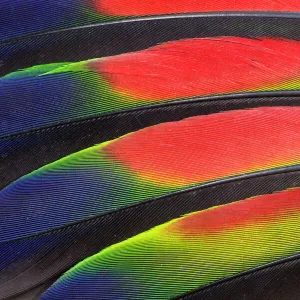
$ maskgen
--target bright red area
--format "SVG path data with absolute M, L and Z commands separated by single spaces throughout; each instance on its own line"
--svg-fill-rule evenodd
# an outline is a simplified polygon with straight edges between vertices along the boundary
M 217 232 L 251 224 L 268 224 L 268 222 L 276 220 L 284 215 L 288 216 L 289 214 L 294 212 L 299 213 L 300 205 L 300 188 L 295 189 L 274 194 L 264 195 L 222 206 L 212 209 L 203 211 L 186 217 L 171 225 L 168 230 L 181 232 L 184 234 L 191 234 L 191 235 L 204 233 Z
M 144 129 L 115 141 L 106 147 L 106 151 L 127 168 L 134 171 L 140 176 L 161 184 L 181 185 L 204 182 L 239 174 L 243 174 L 257 170 L 261 170 L 287 164 L 300 162 L 300 107 L 268 107 L 255 109 L 232 111 L 190 118 L 178 122 L 166 123 Z
M 224 11 L 291 11 L 300 11 L 300 4 L 298 0 L 263 0 L 259 1 L 243 0 L 235 0 L 231 1 L 225 0 L 149 0 L 130 0 L 126 1 L 114 0 L 93 0 L 94 6 L 97 11 L 98 12 L 104 15 L 115 16 L 134 16 L 155 15 L 181 13 L 203 12 Z
M 300 78 L 300 42 L 276 39 L 267 39 L 257 40 L 229 37 L 193 39 L 170 42 L 139 52 L 124 54 L 94 61 L 88 64 L 90 68 L 97 71 L 110 82 L 114 90 L 129 96 L 129 100 L 123 101 L 134 101 L 138 100 L 155 101 L 171 99 L 246 91 L 264 88 L 272 89 L 272 85 L 277 85 L 290 79 Z

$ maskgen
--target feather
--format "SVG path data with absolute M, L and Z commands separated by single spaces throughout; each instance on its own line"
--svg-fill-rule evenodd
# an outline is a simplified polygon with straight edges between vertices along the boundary
M 300 107 L 266 107 L 253 109 L 232 111 L 195 117 L 176 122 L 164 123 L 138 131 L 108 142 L 97 145 L 59 160 L 20 178 L 3 189 L 0 193 L 0 298 L 7 298 L 24 292 L 45 282 L 70 268 L 74 264 L 112 244 L 176 217 L 181 214 L 209 207 L 208 199 L 198 198 L 196 190 L 185 190 L 191 187 L 201 188 L 203 184 L 241 175 L 300 164 L 300 156 L 299 147 Z M 156 211 L 158 207 L 166 213 L 161 214 Z M 185 204 L 180 204 L 180 199 L 184 199 Z M 179 195 L 174 192 L 184 192 Z M 174 208 L 169 207 L 174 202 Z
M 300 142 L 300 107 L 273 107 L 234 111 L 190 118 L 181 121 L 162 124 L 144 129 L 109 142 L 103 143 L 71 155 L 41 168 L 15 181 L 0 192 L 0 242 L 10 241 L 62 226 L 94 216 L 103 214 L 190 187 L 225 178 L 276 168 L 299 164 L 300 160 L 299 146 Z
M 137 17 L 151 15 L 156 15 L 186 13 L 219 12 L 226 11 L 263 11 L 286 12 L 300 12 L 300 5 L 298 0 L 277 1 L 271 0 L 266 0 L 258 2 L 252 2 L 247 0 L 229 1 L 224 0 L 220 1 L 191 0 L 145 1 L 133 0 L 129 1 L 107 0 L 78 0 L 58 1 L 36 0 L 3 0 L 0 5 L 1 17 L 1 24 L 0 33 L 1 41 L 6 41 L 10 39 L 27 35 L 48 31 L 70 28 L 77 26 L 88 25 L 96 23 L 117 20 L 132 17 Z
M 178 100 L 215 95 L 260 91 L 299 90 L 300 58 L 300 42 L 289 40 L 264 38 L 260 40 L 256 40 L 233 37 L 221 37 L 217 38 L 192 39 L 170 42 L 145 50 L 137 52 L 73 63 L 61 63 L 37 66 L 5 76 L 0 79 L 0 100 L 1 104 L 0 119 L 0 136 L 7 135 L 82 118 L 105 114 L 127 109 Z
M 151 1 L 147 1 L 131 0 L 129 5 L 128 1 L 108 0 L 94 0 L 95 7 L 97 12 L 110 16 L 114 16 L 116 17 L 156 15 L 168 14 L 185 13 L 210 12 L 239 11 L 282 11 L 284 12 L 291 11 L 295 12 L 300 10 L 300 5 L 298 1 L 294 0 L 282 1 L 266 0 L 259 2 L 252 2 L 245 0 L 230 1 L 224 0 L 219 1 L 191 0 L 184 1 L 182 0 L 171 0 L 161 1 L 157 0 Z
M 299 253 L 300 249 L 300 237 L 298 233 L 300 229 L 300 188 L 277 193 L 260 196 L 190 214 L 178 219 L 173 220 L 127 240 L 112 246 L 78 264 L 61 277 L 41 298 L 41 300 L 76 299 L 121 299 L 168 299 L 228 277 Z

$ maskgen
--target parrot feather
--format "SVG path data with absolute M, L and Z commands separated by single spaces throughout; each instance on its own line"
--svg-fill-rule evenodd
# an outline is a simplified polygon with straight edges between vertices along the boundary
M 112 243 L 120 241 L 121 232 L 128 237 L 142 228 L 148 229 L 147 224 L 154 226 L 161 223 L 159 218 L 152 221 L 143 222 L 151 203 L 159 203 L 162 208 L 162 197 L 171 197 L 179 192 L 184 193 L 181 198 L 192 188 L 201 188 L 204 184 L 269 170 L 299 165 L 300 159 L 300 107 L 262 107 L 251 109 L 237 110 L 194 117 L 175 122 L 163 123 L 134 132 L 113 140 L 91 147 L 58 160 L 32 172 L 14 181 L 0 192 L 0 298 L 6 298 L 40 284 L 64 271 L 78 261 L 97 252 Z M 122 220 L 121 228 L 112 225 L 119 216 Z M 140 228 L 133 228 L 130 224 L 133 218 Z M 186 203 L 188 211 L 195 206 Z M 138 209 L 143 206 L 147 210 L 141 213 Z M 173 211 L 173 218 L 178 216 L 178 212 Z M 199 203 L 198 209 L 206 205 Z M 164 221 L 171 220 L 167 216 Z M 122 228 L 127 226 L 125 233 Z M 41 267 L 44 271 L 40 274 Z
M 249 39 L 234 37 L 191 39 L 169 42 L 144 50 L 136 52 L 72 63 L 61 63 L 37 66 L 7 75 L 0 79 L 0 137 L 20 132 L 84 118 L 108 114 L 127 109 L 149 106 L 155 104 L 208 96 L 250 92 L 294 90 L 300 90 L 300 42 L 291 40 L 264 38 L 260 40 Z
M 285 12 L 300 12 L 300 5 L 298 0 L 291 0 L 281 1 L 267 0 L 256 2 L 245 0 L 231 1 L 221 0 L 223 1 L 189 0 L 172 0 L 162 1 L 158 0 L 150 1 L 131 0 L 129 1 L 107 0 L 78 0 L 58 1 L 36 0 L 3 0 L 0 6 L 1 16 L 0 41 L 6 41 L 13 38 L 44 32 L 69 28 L 86 25 L 135 17 L 189 13 L 217 12 L 232 11 L 262 11 Z
M 86 149 L 49 164 L 22 177 L 9 185 L 0 192 L 0 242 L 21 238 L 115 210 L 184 189 L 229 177 L 299 164 L 300 160 L 299 146 L 300 142 L 300 107 L 264 107 L 254 109 L 231 111 L 189 118 L 178 122 L 162 123 Z
M 156 227 L 148 231 L 117 244 L 111 246 L 79 263 L 65 274 L 42 296 L 40 300 L 79 299 L 148 299 L 169 299 L 194 290 L 217 281 L 240 273 L 300 253 L 300 237 L 298 233 L 300 229 L 300 189 L 296 188 L 273 194 L 264 195 L 193 213 Z

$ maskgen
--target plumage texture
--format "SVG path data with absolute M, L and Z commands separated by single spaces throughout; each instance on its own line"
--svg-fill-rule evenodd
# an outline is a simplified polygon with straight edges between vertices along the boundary
M 0 243 L 34 234 L 125 207 L 207 182 L 253 172 L 299 164 L 300 160 L 300 107 L 269 107 L 220 113 L 190 118 L 177 122 L 172 122 L 150 127 L 108 142 L 84 150 L 45 166 L 15 181 L 0 192 Z
M 219 1 L 191 0 L 172 0 L 162 1 L 158 0 L 150 1 L 131 0 L 129 1 L 107 0 L 70 0 L 66 1 L 28 0 L 2 0 L 0 6 L 0 17 L 1 21 L 0 34 L 0 40 L 4 41 L 16 37 L 48 31 L 102 22 L 117 20 L 130 17 L 136 17 L 150 15 L 155 15 L 185 13 L 235 11 L 279 11 L 283 12 L 300 11 L 300 5 L 298 0 L 277 1 L 271 0 L 264 0 L 259 2 L 255 2 L 246 0 L 230 1 L 223 0 Z
M 278 193 L 260 196 L 190 214 L 181 218 L 173 220 L 118 244 L 111 246 L 78 264 L 63 276 L 42 296 L 40 300 L 81 299 L 168 299 L 216 281 L 265 264 L 296 254 L 300 251 L 300 237 L 298 233 L 300 229 L 300 188 Z
M 283 12 L 292 11 L 300 11 L 300 4 L 295 0 L 281 1 L 265 0 L 258 2 L 243 0 L 232 1 L 222 0 L 218 1 L 214 0 L 210 1 L 200 0 L 189 0 L 185 1 L 181 0 L 171 0 L 161 1 L 157 0 L 151 1 L 145 1 L 133 0 L 129 1 L 107 0 L 94 0 L 95 5 L 97 12 L 105 12 L 106 15 L 115 16 L 136 16 L 155 15 L 168 14 L 183 13 L 206 12 L 238 11 L 285 11 Z
M 264 38 L 260 40 L 249 39 L 234 37 L 191 39 L 170 42 L 142 51 L 75 63 L 60 63 L 37 66 L 18 72 L 10 74 L 0 79 L 0 136 L 6 135 L 81 118 L 104 114 L 131 108 L 170 101 L 204 96 L 257 91 L 298 90 L 300 86 L 300 41 Z

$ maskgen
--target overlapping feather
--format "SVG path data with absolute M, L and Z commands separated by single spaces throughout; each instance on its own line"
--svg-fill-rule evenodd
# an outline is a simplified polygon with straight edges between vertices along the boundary
M 26 267 L 25 259 L 39 260 L 75 232 L 59 231 L 38 236 L 41 232 L 47 231 L 182 190 L 208 182 L 243 174 L 299 164 L 300 156 L 299 148 L 300 108 L 277 107 L 237 111 L 193 118 L 177 122 L 158 125 L 79 152 L 48 165 L 17 180 L 0 192 L 0 269 L 10 275 L 6 279 L 0 278 L 1 284 L 19 276 Z M 0 136 L 7 135 L 82 118 L 158 103 L 204 96 L 257 91 L 298 90 L 300 73 L 299 42 L 295 41 L 265 38 L 259 40 L 225 37 L 211 39 L 196 39 L 171 42 L 143 51 L 73 63 L 64 62 L 38 66 L 10 74 L 0 79 Z M 300 240 L 297 236 L 299 217 L 299 188 L 271 195 L 257 197 L 191 214 L 157 227 L 133 238 L 110 247 L 74 267 L 43 295 L 42 300 L 95 298 L 116 299 L 167 299 L 227 277 L 299 252 Z M 4 25 L 0 31 L 0 43 L 27 35 L 140 16 L 217 11 L 259 11 L 300 12 L 300 6 L 296 0 L 281 2 L 268 0 L 253 4 L 245 0 L 230 2 L 181 1 L 150 1 L 78 0 L 49 2 L 44 0 L 12 1 L 5 0 L 0 6 L 0 21 Z M 16 267 L 20 274 L 9 274 Z
M 145 201 L 193 186 L 216 180 L 253 172 L 299 164 L 300 160 L 300 107 L 269 107 L 220 113 L 190 118 L 185 120 L 157 125 L 84 150 L 45 166 L 15 181 L 0 192 L 0 242 L 9 241 L 48 230 Z
M 247 270 L 299 253 L 300 249 L 300 188 L 278 193 L 256 197 L 194 213 L 171 221 L 106 249 L 78 264 L 63 276 L 42 296 L 40 300 L 97 299 L 168 299 Z
M 298 90 L 300 85 L 300 41 L 264 38 L 259 40 L 231 37 L 221 37 L 219 38 L 189 39 L 166 43 L 149 49 L 137 52 L 73 63 L 59 63 L 37 66 L 5 76 L 0 80 L 0 136 L 7 135 L 82 118 L 110 113 L 121 110 L 170 101 L 214 95 L 260 91 Z
M 151 15 L 163 15 L 183 13 L 219 12 L 228 11 L 262 11 L 285 12 L 300 12 L 300 5 L 297 0 L 277 1 L 267 0 L 256 2 L 246 0 L 230 1 L 223 0 L 219 1 L 191 0 L 144 1 L 134 0 L 123 1 L 111 0 L 78 0 L 58 1 L 36 0 L 2 0 L 0 6 L 0 18 L 1 22 L 0 35 L 0 42 L 25 35 L 29 35 L 54 30 L 64 29 L 72 27 L 122 19 L 130 17 L 137 17 Z

